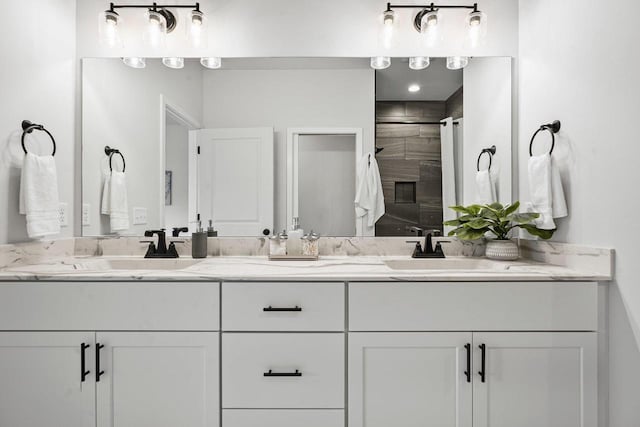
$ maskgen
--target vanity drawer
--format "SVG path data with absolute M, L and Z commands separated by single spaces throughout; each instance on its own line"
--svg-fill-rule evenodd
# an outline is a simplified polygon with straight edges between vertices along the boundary
M 301 410 L 244 410 L 229 409 L 223 410 L 222 421 L 223 427 L 254 427 L 258 426 L 263 427 L 344 427 L 345 423 L 345 416 L 343 410 L 315 410 L 311 409 Z
M 345 361 L 345 333 L 318 333 L 310 334 L 288 333 L 223 333 L 222 342 L 222 408 L 248 408 L 317 409 L 321 408 L 340 409 L 344 408 Z
M 47 330 L 172 331 L 219 331 L 219 283 L 139 282 L 23 282 L 12 284 L 0 284 L 0 330 Z
M 597 331 L 597 282 L 399 282 L 389 283 L 349 283 L 349 331 L 355 331 Z
M 222 283 L 222 328 L 226 331 L 345 331 L 345 283 Z

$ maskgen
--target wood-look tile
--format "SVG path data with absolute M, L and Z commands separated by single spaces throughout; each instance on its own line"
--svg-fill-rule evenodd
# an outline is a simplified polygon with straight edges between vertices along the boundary
M 421 125 L 395 124 L 376 124 L 376 138 L 397 138 L 412 137 L 416 137 L 420 136 Z
M 385 215 L 400 222 L 419 223 L 420 205 L 416 203 L 385 203 Z
M 426 101 L 424 102 L 406 102 L 405 105 L 407 117 L 415 117 L 425 121 L 439 121 L 445 117 L 446 109 L 446 103 L 443 101 Z
M 441 143 L 440 138 L 419 138 L 411 137 L 405 139 L 406 154 L 405 158 L 408 160 L 441 160 Z
M 393 202 L 395 199 L 395 181 L 392 179 L 384 179 L 384 178 L 381 173 L 381 177 L 383 193 L 385 204 L 389 202 Z
M 421 228 L 428 229 L 437 229 L 442 231 L 443 227 L 443 217 L 442 206 L 435 208 L 429 205 L 425 205 L 421 204 L 420 207 L 420 221 L 419 221 Z
M 440 138 L 440 125 L 420 125 L 419 133 L 418 137 Z
M 449 97 L 446 102 L 446 117 L 451 117 L 455 119 L 463 117 L 464 112 L 463 105 L 463 87 L 461 87 Z
M 380 159 L 378 163 L 380 171 L 381 179 L 386 180 L 410 182 L 413 181 L 418 181 L 420 177 L 420 161 L 415 160 Z
M 383 150 L 376 154 L 376 159 L 405 159 L 405 138 L 382 138 L 378 137 L 376 140 L 376 148 L 383 148 Z
M 390 118 L 399 119 L 403 118 L 406 114 L 406 108 L 404 102 L 397 102 L 393 101 L 389 102 L 385 101 L 377 101 L 376 104 L 376 118 Z

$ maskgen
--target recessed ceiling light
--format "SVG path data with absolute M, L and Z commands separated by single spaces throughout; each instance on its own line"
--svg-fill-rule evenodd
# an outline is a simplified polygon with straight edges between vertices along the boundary
M 414 93 L 420 91 L 421 87 L 417 84 L 412 84 L 408 86 L 408 91 Z

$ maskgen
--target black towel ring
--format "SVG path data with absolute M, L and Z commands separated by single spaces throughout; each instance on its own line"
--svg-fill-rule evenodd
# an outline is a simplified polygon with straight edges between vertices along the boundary
M 551 134 L 552 142 L 551 148 L 548 154 L 552 154 L 555 146 L 555 134 L 560 131 L 561 126 L 561 122 L 558 120 L 556 120 L 551 123 L 541 125 L 535 132 L 532 137 L 530 143 L 529 152 L 531 157 L 533 156 L 532 149 L 534 140 L 540 131 L 547 130 Z
M 487 169 L 488 171 L 491 169 L 492 163 L 492 159 L 496 152 L 496 146 L 494 145 L 489 148 L 486 148 L 482 149 L 478 157 L 477 162 L 477 170 L 479 173 L 480 169 L 480 161 L 482 157 L 483 154 L 487 153 L 489 156 L 489 165 Z
M 21 143 L 24 153 L 27 154 L 27 150 L 25 144 L 25 138 L 26 134 L 30 134 L 35 130 L 39 130 L 45 132 L 50 138 L 52 142 L 53 146 L 52 156 L 54 156 L 56 152 L 56 144 L 55 140 L 53 136 L 43 125 L 39 124 L 35 124 L 27 120 L 23 120 L 21 124 L 23 131 L 21 138 Z
M 113 171 L 112 162 L 112 158 L 114 154 L 119 154 L 122 160 L 123 166 L 122 172 L 125 172 L 126 166 L 126 164 L 125 159 L 123 155 L 118 149 L 112 148 L 106 145 L 104 150 L 106 155 L 109 156 L 109 165 L 111 173 Z

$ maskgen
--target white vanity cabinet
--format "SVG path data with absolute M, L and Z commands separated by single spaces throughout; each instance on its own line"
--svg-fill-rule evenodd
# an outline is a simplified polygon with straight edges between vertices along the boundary
M 595 283 L 546 282 L 534 283 L 431 283 L 406 282 L 402 283 L 349 283 L 349 427 L 381 427 L 395 424 L 392 420 L 402 420 L 403 426 L 437 425 L 443 427 L 597 427 L 597 296 Z

